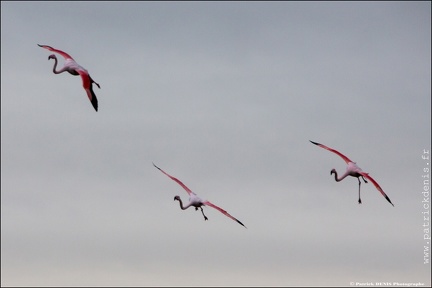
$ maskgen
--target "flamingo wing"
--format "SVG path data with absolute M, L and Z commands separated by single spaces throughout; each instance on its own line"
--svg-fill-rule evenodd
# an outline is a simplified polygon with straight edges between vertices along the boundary
M 394 205 L 386 194 L 380 186 L 368 173 L 364 172 L 362 172 L 358 173 L 367 179 L 371 181 L 381 194 L 385 197 L 388 202 L 394 206 Z
M 38 44 L 38 46 L 49 50 L 50 51 L 55 52 L 61 55 L 66 59 L 72 59 L 73 61 L 73 58 L 68 54 L 60 50 L 53 48 L 50 46 L 46 45 L 42 45 Z
M 153 165 L 163 173 L 176 182 L 186 190 L 186 191 L 189 195 L 192 194 L 197 195 L 184 184 L 178 179 L 170 175 L 157 166 L 153 163 Z
M 351 160 L 347 157 L 338 151 L 334 149 L 328 147 L 322 144 L 308 140 L 312 143 L 320 147 L 330 151 L 338 155 L 348 164 L 350 162 L 354 162 Z
M 204 201 L 203 204 L 207 206 L 209 206 L 216 209 L 228 217 L 232 219 L 246 228 L 247 228 L 244 224 L 234 217 L 228 213 L 228 212 L 221 208 L 208 201 Z
M 85 90 L 87 94 L 89 99 L 93 106 L 96 111 L 98 110 L 98 101 L 92 87 L 92 82 L 89 75 L 87 71 L 79 69 L 75 70 L 79 73 L 82 79 L 83 87 Z

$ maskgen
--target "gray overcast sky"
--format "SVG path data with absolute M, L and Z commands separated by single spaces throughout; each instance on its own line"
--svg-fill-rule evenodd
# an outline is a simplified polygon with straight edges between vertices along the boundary
M 1 2 L 1 286 L 346 286 L 369 282 L 420 283 L 430 287 L 430 264 L 424 264 L 426 221 L 423 216 L 431 210 L 424 207 L 423 169 L 431 164 L 421 158 L 431 145 L 431 2 L 56 2 Z M 36 46 L 42 43 L 67 52 L 102 86 L 94 89 L 99 101 L 99 112 L 94 111 L 77 76 L 52 73 L 51 52 Z M 392 207 L 370 183 L 362 185 L 362 204 L 358 205 L 358 181 L 351 177 L 337 183 L 329 173 L 332 168 L 344 173 L 346 163 L 336 155 L 309 143 L 310 139 L 341 151 L 377 180 L 396 207 Z M 177 178 L 202 197 L 220 206 L 247 225 L 247 230 L 213 208 L 204 207 L 208 222 L 193 208 L 183 211 L 173 199 L 176 194 L 187 200 L 185 190 L 152 166 L 152 162 Z

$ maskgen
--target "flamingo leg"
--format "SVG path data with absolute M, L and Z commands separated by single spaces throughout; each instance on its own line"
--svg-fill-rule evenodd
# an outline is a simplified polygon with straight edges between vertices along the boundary
M 361 182 L 359 178 L 358 177 L 359 187 L 359 196 L 358 203 L 361 204 L 362 202 L 361 203 L 360 192 Z M 362 176 L 363 180 L 364 180 L 364 179 Z M 367 183 L 366 181 L 365 183 Z
M 89 76 L 90 79 L 92 83 L 95 83 L 98 87 L 99 89 L 100 87 L 100 85 L 96 82 Z
M 204 215 L 203 208 L 201 207 L 199 207 L 200 208 L 205 220 L 209 220 L 208 219 L 205 214 Z M 197 208 L 196 206 L 196 210 L 198 210 L 198 207 Z

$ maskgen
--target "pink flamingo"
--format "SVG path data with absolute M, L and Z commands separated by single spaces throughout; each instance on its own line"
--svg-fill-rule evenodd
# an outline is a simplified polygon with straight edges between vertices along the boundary
M 51 47 L 47 45 L 38 45 L 38 46 L 49 50 L 58 53 L 65 58 L 65 62 L 63 68 L 57 71 L 56 69 L 58 61 L 56 56 L 53 54 L 48 57 L 48 60 L 54 59 L 53 73 L 58 74 L 62 73 L 66 71 L 75 76 L 80 75 L 82 79 L 83 86 L 86 92 L 91 103 L 96 111 L 98 110 L 98 101 L 94 92 L 92 88 L 92 83 L 95 83 L 100 89 L 100 85 L 93 80 L 90 76 L 87 70 L 81 66 L 68 54 L 60 50 Z
M 370 180 L 378 190 L 386 199 L 390 204 L 394 205 L 386 194 L 376 181 L 367 173 L 363 172 L 361 168 L 357 166 L 356 162 L 351 161 L 348 157 L 337 151 L 322 144 L 314 142 L 310 140 L 308 140 L 312 143 L 320 147 L 330 151 L 340 156 L 348 165 L 345 173 L 339 178 L 337 173 L 335 169 L 331 169 L 331 174 L 335 174 L 335 180 L 338 182 L 342 180 L 348 176 L 357 177 L 359 184 L 359 198 L 358 203 L 361 204 L 360 193 L 360 187 L 361 185 L 360 176 L 366 184 L 367 183 L 366 179 Z
M 246 228 L 247 228 L 244 224 L 234 217 L 228 213 L 228 212 L 221 208 L 206 200 L 205 201 L 200 198 L 178 179 L 170 175 L 157 166 L 153 163 L 153 165 L 163 173 L 183 187 L 189 195 L 189 203 L 185 206 L 183 206 L 183 203 L 181 199 L 178 195 L 174 197 L 174 202 L 175 200 L 179 201 L 180 207 L 182 210 L 186 210 L 188 208 L 192 206 L 195 207 L 195 210 L 201 209 L 201 211 L 204 217 L 204 220 L 208 220 L 208 219 L 204 213 L 203 210 L 202 206 L 208 206 L 212 207 L 216 209 L 228 217 L 232 219 Z

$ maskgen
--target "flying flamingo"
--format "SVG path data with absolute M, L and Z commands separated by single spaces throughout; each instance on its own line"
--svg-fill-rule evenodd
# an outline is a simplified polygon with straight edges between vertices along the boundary
M 359 198 L 358 203 L 361 204 L 360 193 L 360 189 L 361 183 L 360 178 L 362 178 L 365 183 L 368 183 L 366 179 L 370 180 L 378 190 L 386 199 L 390 204 L 394 205 L 386 194 L 376 181 L 367 173 L 363 172 L 361 168 L 357 166 L 356 162 L 351 161 L 348 157 L 337 151 L 322 144 L 314 142 L 310 140 L 308 140 L 312 143 L 320 147 L 330 151 L 340 156 L 348 165 L 345 173 L 339 178 L 337 173 L 335 169 L 331 169 L 331 174 L 335 174 L 335 179 L 337 182 L 342 181 L 345 177 L 349 176 L 356 177 L 359 183 Z
M 83 86 L 86 92 L 91 103 L 96 111 L 98 110 L 98 101 L 94 92 L 92 88 L 92 83 L 95 83 L 100 89 L 100 85 L 93 80 L 90 76 L 87 70 L 81 66 L 68 54 L 60 50 L 51 47 L 47 45 L 42 45 L 38 44 L 38 46 L 49 50 L 57 53 L 64 57 L 65 59 L 64 65 L 62 69 L 56 70 L 57 65 L 58 61 L 56 55 L 53 54 L 48 57 L 48 60 L 54 59 L 53 73 L 58 74 L 62 73 L 66 71 L 75 76 L 81 75 Z
M 174 202 L 175 200 L 179 201 L 180 207 L 182 210 L 186 210 L 188 208 L 192 206 L 195 207 L 195 210 L 201 209 L 201 211 L 204 217 L 204 220 L 208 220 L 208 219 L 204 213 L 203 210 L 202 206 L 209 206 L 216 209 L 225 215 L 232 219 L 246 228 L 247 228 L 244 224 L 234 217 L 227 212 L 223 209 L 206 200 L 203 200 L 199 197 L 178 179 L 170 175 L 157 166 L 153 163 L 154 166 L 167 176 L 176 182 L 186 190 L 186 191 L 189 195 L 189 203 L 183 207 L 183 203 L 181 199 L 178 195 L 174 197 Z

